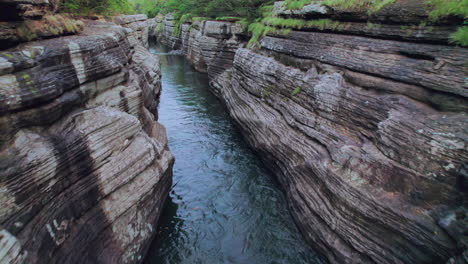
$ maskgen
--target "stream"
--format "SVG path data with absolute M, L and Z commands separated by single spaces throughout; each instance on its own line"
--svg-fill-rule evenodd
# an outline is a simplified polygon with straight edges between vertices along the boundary
M 183 56 L 170 54 L 165 46 L 153 45 L 150 49 L 153 54 L 158 54 L 161 61 L 162 83 L 163 87 L 159 112 L 160 122 L 166 126 L 171 150 L 177 159 L 174 167 L 173 186 L 160 219 L 157 237 L 150 247 L 144 263 L 150 264 L 205 263 L 209 264 L 228 263 L 323 263 L 316 253 L 307 246 L 288 211 L 285 197 L 275 182 L 271 174 L 244 141 L 223 106 L 209 90 L 207 74 L 197 72 Z

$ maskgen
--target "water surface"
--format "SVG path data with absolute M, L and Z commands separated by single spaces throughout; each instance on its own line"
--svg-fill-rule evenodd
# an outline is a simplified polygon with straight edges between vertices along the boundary
M 162 215 L 158 232 L 158 240 L 154 241 L 145 260 L 146 264 L 167 263 L 173 264 L 182 263 L 192 264 L 199 263 L 321 263 L 313 251 L 307 247 L 288 212 L 285 199 L 279 188 L 273 181 L 270 173 L 241 138 L 222 105 L 209 91 L 207 74 L 197 73 L 183 56 L 168 54 L 164 47 L 154 46 L 150 51 L 159 55 L 162 66 L 162 83 L 163 89 L 159 113 L 161 123 L 166 126 L 171 149 L 176 157 L 174 169 L 174 184 Z

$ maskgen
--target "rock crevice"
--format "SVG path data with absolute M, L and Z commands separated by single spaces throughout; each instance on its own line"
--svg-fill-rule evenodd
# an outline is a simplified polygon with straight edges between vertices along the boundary
M 373 16 L 364 14 L 359 10 L 322 9 L 312 6 L 293 12 L 275 10 L 281 18 L 339 18 L 351 23 L 379 23 L 373 33 L 353 30 L 350 26 L 327 29 L 307 28 L 292 31 L 286 35 L 269 34 L 261 40 L 258 48 L 246 48 L 245 35 L 235 22 L 201 21 L 183 25 L 180 38 L 173 35 L 173 17 L 156 18 L 149 32 L 163 43 L 183 51 L 199 71 L 208 72 L 212 89 L 225 105 L 248 142 L 275 173 L 287 195 L 292 214 L 307 241 L 334 263 L 466 263 L 466 197 L 467 125 L 466 49 L 448 44 L 446 32 L 453 32 L 455 27 L 448 20 L 435 25 L 448 28 L 436 40 L 428 35 L 404 35 L 401 30 L 383 32 L 378 30 L 395 27 L 395 18 L 402 25 L 414 26 L 416 17 L 428 17 L 428 11 L 408 8 L 411 15 L 403 19 L 397 12 L 406 4 L 417 6 L 417 1 L 398 1 Z

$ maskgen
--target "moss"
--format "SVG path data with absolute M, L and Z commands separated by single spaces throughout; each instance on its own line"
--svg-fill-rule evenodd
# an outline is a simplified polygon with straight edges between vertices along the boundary
M 33 31 L 31 24 L 27 21 L 19 26 L 17 29 L 17 35 L 22 39 L 26 41 L 31 41 L 38 38 L 37 34 Z
M 217 17 L 215 20 L 221 21 L 236 22 L 241 20 L 243 18 L 230 16 L 225 16 L 223 17 Z
M 267 25 L 284 28 L 294 29 L 311 28 L 316 28 L 322 30 L 334 30 L 341 29 L 345 26 L 339 22 L 328 19 L 307 20 L 299 19 L 295 19 L 289 18 L 287 19 L 275 17 L 264 18 L 263 22 Z
M 262 97 L 268 97 L 270 96 L 272 91 L 275 87 L 274 85 L 270 85 L 266 87 L 262 90 Z
M 256 22 L 258 23 L 253 23 L 249 26 L 248 30 L 252 35 L 252 36 L 247 46 L 247 47 L 251 48 L 252 47 L 259 46 L 259 41 L 265 36 L 269 33 L 273 32 L 277 34 L 286 35 L 290 32 L 290 29 L 279 29 L 275 27 L 267 26 L 264 23 L 260 22 Z
M 297 10 L 302 8 L 307 5 L 311 4 L 312 1 L 310 0 L 286 0 L 285 3 L 286 8 L 290 10 Z
M 297 87 L 291 92 L 291 96 L 294 96 L 300 93 L 302 89 L 301 87 Z
M 210 19 L 209 17 L 193 17 L 191 18 L 192 22 L 207 20 L 211 20 Z
M 161 33 L 164 31 L 164 24 L 163 23 L 159 23 L 156 27 L 156 32 Z
M 21 75 L 22 80 L 23 78 L 24 83 L 27 87 L 29 89 L 34 93 L 36 92 L 36 90 L 33 84 L 34 84 L 32 79 L 30 75 L 26 73 L 25 73 Z
M 368 9 L 368 13 L 374 13 L 379 11 L 386 6 L 395 2 L 397 0 L 326 0 L 322 3 L 329 6 L 331 6 L 338 7 L 348 9 L 364 8 Z
M 4 56 L 11 59 L 15 57 L 11 54 L 6 52 L 2 54 Z
M 450 42 L 459 45 L 464 46 L 468 46 L 468 26 L 464 26 L 459 28 L 458 29 L 458 30 L 450 36 Z
M 190 19 L 192 18 L 191 14 L 184 14 L 177 20 L 176 20 L 172 34 L 175 37 L 179 37 L 181 36 L 182 28 L 182 24 L 187 23 L 185 22 L 189 22 L 193 21 Z

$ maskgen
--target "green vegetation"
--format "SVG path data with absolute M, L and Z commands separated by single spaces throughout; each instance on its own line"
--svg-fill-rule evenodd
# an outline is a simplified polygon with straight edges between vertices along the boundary
M 340 22 L 327 19 L 308 20 L 298 19 L 294 19 L 290 18 L 286 19 L 277 17 L 269 17 L 262 20 L 264 24 L 271 26 L 285 28 L 293 29 L 312 28 L 316 28 L 322 30 L 327 30 L 325 29 L 334 30 L 340 28 Z
M 324 3 L 325 5 L 338 7 L 343 8 L 367 8 L 369 13 L 372 13 L 377 12 L 382 9 L 386 5 L 394 3 L 396 0 L 325 0 Z
M 459 28 L 458 29 L 455 33 L 451 35 L 451 42 L 456 44 L 464 46 L 468 46 L 468 26 L 464 26 Z
M 250 32 L 252 36 L 248 43 L 247 47 L 254 47 L 259 46 L 259 44 L 260 40 L 270 32 L 281 35 L 287 35 L 290 31 L 290 29 L 279 29 L 275 27 L 267 26 L 262 22 L 258 22 L 256 23 L 252 23 L 248 28 L 248 32 Z
M 291 96 L 294 96 L 300 93 L 302 89 L 300 88 L 302 87 L 297 87 L 291 92 Z
M 303 20 L 305 19 L 275 17 L 272 11 L 274 0 L 97 0 L 83 10 L 108 10 L 112 11 L 116 3 L 123 3 L 118 11 L 124 13 L 128 11 L 128 1 L 131 1 L 137 13 L 146 13 L 150 18 L 160 14 L 172 13 L 175 18 L 175 25 L 174 36 L 180 36 L 183 23 L 209 19 L 234 22 L 242 24 L 244 30 L 250 32 L 252 36 L 249 42 L 248 47 L 258 46 L 259 41 L 268 34 L 287 34 L 292 29 L 314 28 L 320 30 L 339 30 L 345 28 L 347 24 L 329 19 Z M 302 8 L 306 5 L 313 3 L 319 3 L 333 7 L 352 9 L 364 9 L 370 14 L 380 11 L 386 6 L 395 3 L 395 0 L 285 0 L 285 5 L 287 9 L 293 10 Z M 450 16 L 468 17 L 468 0 L 421 0 L 426 2 L 431 10 L 429 23 Z M 465 46 L 468 41 L 466 25 L 451 36 L 451 42 Z M 69 7 L 76 8 L 75 3 L 90 3 L 89 0 L 69 0 L 64 4 Z M 368 23 L 366 28 L 371 29 L 379 28 L 379 24 Z M 411 32 L 414 28 L 408 28 L 407 32 Z M 157 30 L 163 30 L 158 26 Z M 426 26 L 422 26 L 425 30 Z
M 128 0 L 72 0 L 65 0 L 61 7 L 61 11 L 76 14 L 88 15 L 95 14 L 109 15 L 126 14 L 131 14 L 135 13 L 135 10 Z M 143 1 L 149 1 L 145 0 Z
M 285 3 L 286 8 L 290 10 L 295 10 L 300 9 L 309 4 L 311 4 L 312 0 L 286 0 Z
M 164 30 L 164 23 L 158 23 L 158 25 L 156 27 L 156 31 L 160 33 L 162 33 Z
M 225 16 L 223 17 L 217 17 L 216 20 L 221 21 L 236 22 L 242 20 L 242 18 L 241 17 Z
M 272 91 L 275 87 L 274 85 L 270 85 L 266 87 L 261 91 L 261 92 L 262 97 L 265 98 L 263 97 L 268 97 L 270 96 Z
M 369 9 L 369 13 L 376 12 L 380 10 L 385 6 L 389 4 L 393 3 L 397 0 L 327 0 L 320 2 L 325 5 L 343 8 L 360 8 L 364 7 Z M 311 0 L 286 0 L 285 3 L 286 8 L 290 10 L 295 10 L 300 9 L 309 4 L 315 2 Z M 441 0 L 439 1 L 445 1 Z
M 261 6 L 267 3 L 272 3 L 274 0 L 151 0 L 156 7 L 158 12 L 163 14 L 172 13 L 178 18 L 185 14 L 190 14 L 194 17 L 208 17 L 212 19 L 225 17 L 234 18 L 245 18 L 251 21 L 261 17 Z M 146 0 L 134 0 L 137 1 L 148 1 Z M 140 6 L 144 6 L 141 3 Z
M 444 17 L 453 16 L 459 16 L 467 18 L 468 16 L 468 0 L 427 0 L 427 3 L 432 11 L 431 10 L 430 17 L 431 20 L 435 21 Z
M 173 32 L 173 36 L 178 37 L 181 35 L 182 27 L 183 24 L 187 22 L 191 21 L 191 14 L 183 14 L 178 20 L 177 19 L 175 23 Z
M 428 5 L 432 11 L 431 11 L 429 19 L 433 22 L 447 17 L 455 16 L 464 17 L 465 19 L 465 24 L 467 23 L 468 13 L 468 0 L 427 0 Z M 460 26 L 457 31 L 450 36 L 450 42 L 459 45 L 464 46 L 468 46 L 468 26 Z

